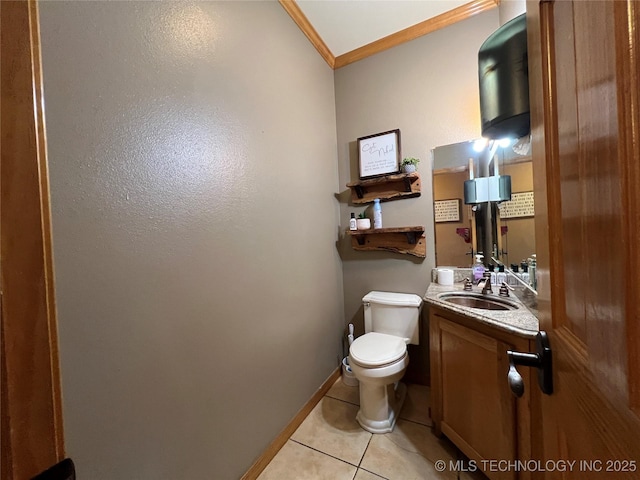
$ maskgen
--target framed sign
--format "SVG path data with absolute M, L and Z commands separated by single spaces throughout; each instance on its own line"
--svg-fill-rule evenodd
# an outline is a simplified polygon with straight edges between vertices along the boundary
M 451 222 L 459 222 L 461 217 L 460 199 L 452 199 L 450 200 L 446 200 L 434 201 L 434 219 L 436 223 Z
M 400 145 L 400 129 L 384 132 L 364 137 L 358 138 L 357 143 L 359 162 L 359 174 L 361 179 L 379 176 L 387 174 L 399 173 L 401 156 Z
M 500 214 L 500 218 L 534 217 L 534 191 L 529 191 L 531 192 L 512 193 L 510 201 L 506 201 L 498 204 Z

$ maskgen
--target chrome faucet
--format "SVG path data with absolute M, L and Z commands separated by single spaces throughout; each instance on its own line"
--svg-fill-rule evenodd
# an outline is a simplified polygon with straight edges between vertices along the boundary
M 485 276 L 483 280 L 480 280 L 479 284 L 484 281 L 484 283 L 482 289 L 482 294 L 493 294 L 493 291 L 491 287 L 491 280 L 490 276 Z

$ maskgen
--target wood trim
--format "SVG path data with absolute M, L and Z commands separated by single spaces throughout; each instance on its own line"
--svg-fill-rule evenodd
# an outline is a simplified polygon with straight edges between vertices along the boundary
M 388 49 L 402 44 L 433 32 L 497 7 L 501 0 L 475 0 L 466 4 L 402 30 L 387 36 L 344 54 L 335 57 L 335 61 L 334 68 L 337 69 L 368 57 Z
M 563 318 L 562 314 L 565 303 L 561 288 L 552 287 L 564 284 L 562 264 L 562 228 L 560 216 L 561 206 L 559 162 L 557 131 L 556 92 L 554 87 L 555 71 L 553 16 L 553 3 L 533 1 L 527 5 L 528 39 L 529 50 L 530 96 L 532 139 L 532 161 L 534 177 L 534 189 L 536 193 L 535 218 L 537 266 L 538 306 L 540 330 L 549 330 L 553 329 L 553 319 Z M 556 297 L 552 299 L 552 291 Z
M 459 22 L 483 12 L 495 8 L 500 5 L 500 0 L 475 0 L 437 16 L 429 19 L 336 57 L 333 54 L 294 0 L 278 0 L 281 5 L 331 68 L 337 69 L 368 57 L 385 50 L 402 44 Z
M 5 479 L 13 478 L 12 451 L 11 427 L 8 418 L 5 414 L 8 404 L 8 386 L 6 381 L 7 375 L 5 340 L 4 339 L 4 321 L 2 313 L 3 309 L 2 304 L 2 295 L 0 294 L 0 366 L 0 377 L 3 381 L 0 381 L 0 415 L 1 419 L 0 424 L 0 437 L 2 440 L 0 443 L 0 478 Z
M 1 160 L 2 164 L 1 195 L 2 321 L 2 350 L 3 364 L 1 421 L 3 434 L 2 451 L 2 478 L 30 478 L 64 458 L 61 402 L 51 243 L 49 199 L 41 65 L 40 60 L 38 14 L 36 0 L 1 2 L 1 83 L 3 95 L 1 108 L 2 126 Z
M 50 198 L 45 115 L 41 53 L 38 2 L 34 0 L 29 0 L 29 8 L 31 31 L 32 60 L 34 101 L 37 127 L 37 140 L 38 162 L 40 181 L 40 190 L 43 254 L 46 293 L 45 297 L 49 319 L 49 341 L 51 366 L 52 392 L 54 415 L 53 423 L 56 430 L 56 445 L 59 460 L 65 457 L 62 406 L 62 395 L 60 379 L 59 353 L 58 338 L 53 254 Z
M 451 427 L 443 420 L 441 424 L 442 434 L 444 435 L 461 451 L 469 458 L 475 461 L 478 469 L 482 471 L 480 467 L 483 465 L 482 461 L 485 460 L 478 452 Z
M 640 83 L 640 8 L 635 1 L 615 3 L 616 25 L 623 25 L 627 28 L 616 28 L 618 51 L 616 61 L 619 72 L 617 76 L 618 84 L 618 116 L 621 127 L 619 131 L 620 137 L 619 148 L 621 152 L 618 158 L 636 159 L 635 163 L 627 161 L 621 164 L 621 182 L 622 204 L 624 211 L 623 238 L 634 238 L 640 230 L 640 193 L 638 189 L 640 185 L 640 153 L 640 95 L 637 88 Z M 637 340 L 640 335 L 640 306 L 638 302 L 640 295 L 640 288 L 635 276 L 636 272 L 640 271 L 640 259 L 635 242 L 627 242 L 624 263 L 629 273 L 629 279 L 626 283 L 625 302 L 627 334 L 628 376 L 629 405 L 635 413 L 640 415 L 640 376 L 631 374 L 640 370 L 640 347 Z
M 449 320 L 441 318 L 439 322 L 440 330 L 448 332 L 470 343 L 472 343 L 492 353 L 498 352 L 498 341 L 493 338 L 457 324 Z
M 303 406 L 289 423 L 258 458 L 245 474 L 241 478 L 241 480 L 255 480 L 286 443 L 296 430 L 325 395 L 340 376 L 341 372 L 341 367 L 337 367 L 319 388 L 307 403 Z
M 333 70 L 335 67 L 335 58 L 334 56 L 325 43 L 294 0 L 278 0 L 281 5 L 289 15 L 327 63 Z
M 439 437 L 442 435 L 441 423 L 443 414 L 442 409 L 442 374 L 441 370 L 442 360 L 442 346 L 440 330 L 440 321 L 442 317 L 436 314 L 432 306 L 429 306 L 429 357 L 430 365 L 431 387 L 430 391 L 431 395 L 430 417 L 433 423 L 434 434 Z

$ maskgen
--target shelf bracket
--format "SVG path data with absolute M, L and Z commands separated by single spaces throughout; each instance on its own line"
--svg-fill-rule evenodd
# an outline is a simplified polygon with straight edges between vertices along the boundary
M 405 191 L 407 192 L 411 192 L 411 181 L 409 177 L 406 177 L 402 180 L 404 181 Z
M 365 244 L 365 235 L 355 235 L 356 240 L 359 246 L 360 244 L 361 246 Z
M 406 232 L 406 235 L 408 244 L 413 245 L 415 245 L 417 241 L 417 236 L 416 232 Z
M 354 188 L 359 199 L 363 198 L 365 192 L 361 185 L 356 185 Z

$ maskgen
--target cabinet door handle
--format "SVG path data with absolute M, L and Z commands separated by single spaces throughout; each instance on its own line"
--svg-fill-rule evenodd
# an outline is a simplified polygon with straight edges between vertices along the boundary
M 507 375 L 510 388 L 516 397 L 521 397 L 524 393 L 524 383 L 522 377 L 515 367 L 518 365 L 523 366 L 534 367 L 538 369 L 538 383 L 543 393 L 549 395 L 553 394 L 552 368 L 552 353 L 546 332 L 540 330 L 536 337 L 536 353 L 525 353 L 508 350 L 507 355 L 510 363 L 508 375 Z

